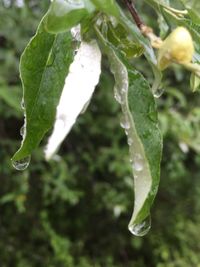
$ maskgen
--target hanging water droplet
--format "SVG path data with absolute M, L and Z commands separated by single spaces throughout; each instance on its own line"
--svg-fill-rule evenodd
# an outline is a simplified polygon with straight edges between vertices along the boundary
M 159 98 L 164 92 L 164 88 L 162 87 L 158 88 L 156 91 L 155 90 L 153 94 L 155 98 Z
M 136 154 L 134 157 L 133 162 L 133 168 L 134 170 L 139 172 L 143 170 L 143 160 L 141 155 L 140 154 Z
M 129 120 L 125 117 L 123 117 L 120 122 L 120 126 L 125 129 L 127 130 L 130 129 L 130 124 Z
M 31 157 L 29 156 L 23 159 L 19 160 L 16 161 L 12 160 L 12 164 L 15 169 L 21 171 L 26 169 L 29 165 Z
M 130 224 L 128 227 L 129 230 L 133 235 L 138 236 L 142 236 L 146 235 L 149 231 L 151 227 L 151 218 L 150 214 L 147 218 L 140 223 L 136 224 Z

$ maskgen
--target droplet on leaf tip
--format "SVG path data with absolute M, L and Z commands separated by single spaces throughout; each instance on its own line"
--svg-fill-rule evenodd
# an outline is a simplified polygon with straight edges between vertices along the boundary
M 128 227 L 129 230 L 133 235 L 138 236 L 142 236 L 146 235 L 149 231 L 151 227 L 151 218 L 150 214 L 147 218 L 140 223 L 134 224 L 130 224 Z
M 15 169 L 21 171 L 25 170 L 29 165 L 31 157 L 29 156 L 23 159 L 19 160 L 16 161 L 12 160 L 12 164 Z
M 154 91 L 153 95 L 156 99 L 157 98 L 161 97 L 164 92 L 164 88 L 161 87 L 159 88 L 155 91 Z

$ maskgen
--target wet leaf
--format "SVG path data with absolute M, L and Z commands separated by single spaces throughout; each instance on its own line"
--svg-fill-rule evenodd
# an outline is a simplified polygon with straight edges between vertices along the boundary
M 59 146 L 67 135 L 76 121 L 78 115 L 86 109 L 90 100 L 92 96 L 99 79 L 101 71 L 101 52 L 95 40 L 90 41 L 92 42 L 82 42 L 78 50 L 73 62 L 70 66 L 69 73 L 65 80 L 65 83 L 58 106 L 57 106 L 56 119 L 53 132 L 48 141 L 47 146 L 45 150 L 45 156 L 47 160 L 51 159 L 57 150 Z
M 88 0 L 78 0 L 80 1 L 74 0 L 70 1 L 62 0 L 54 0 L 51 4 L 51 5 L 44 19 L 46 30 L 52 33 L 57 33 L 65 31 L 69 31 L 72 27 L 80 23 L 82 19 L 89 16 L 89 14 L 93 13 L 95 9 L 94 5 Z
M 96 28 L 99 37 L 103 44 L 106 53 L 108 57 L 115 80 L 115 98 L 120 103 L 123 115 L 123 120 L 121 124 L 125 131 L 130 150 L 130 160 L 133 168 L 135 200 L 134 203 L 134 211 L 129 226 L 129 230 L 136 235 L 144 235 L 149 228 L 147 221 L 149 222 L 150 209 L 157 192 L 160 174 L 160 165 L 162 149 L 162 139 L 158 124 L 157 112 L 153 95 L 147 82 L 142 75 L 131 66 L 126 60 L 123 55 L 110 44 Z
M 68 72 L 69 66 L 71 64 L 73 57 L 72 39 L 70 32 L 62 34 L 53 35 L 45 31 L 43 23 L 42 21 L 38 28 L 36 35 L 33 37 L 22 55 L 20 65 L 20 73 L 22 81 L 24 94 L 25 120 L 25 132 L 21 147 L 16 153 L 12 159 L 16 161 L 22 160 L 32 153 L 32 151 L 36 148 L 47 131 L 52 127 L 55 117 L 55 112 L 64 84 L 65 78 Z
M 108 14 L 109 15 L 116 16 L 114 17 L 119 17 L 120 13 L 119 15 L 119 10 L 118 5 L 117 5 L 115 0 L 91 0 L 93 3 L 97 8 L 98 9 Z

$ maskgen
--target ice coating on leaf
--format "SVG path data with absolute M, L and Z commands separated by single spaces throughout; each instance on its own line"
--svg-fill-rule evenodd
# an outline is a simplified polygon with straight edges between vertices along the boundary
M 95 88 L 98 83 L 101 71 L 101 53 L 96 41 L 92 40 L 90 43 L 82 42 L 79 48 L 72 64 L 71 64 L 68 76 L 66 77 L 65 84 L 63 90 L 57 109 L 56 118 L 52 135 L 49 138 L 47 146 L 45 150 L 45 156 L 48 161 L 51 158 L 57 150 L 59 146 L 69 132 L 76 120 L 78 116 L 81 112 L 86 104 L 90 99 L 93 93 Z

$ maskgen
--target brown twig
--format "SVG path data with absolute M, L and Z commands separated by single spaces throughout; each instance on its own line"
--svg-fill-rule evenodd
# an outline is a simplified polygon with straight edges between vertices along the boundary
M 162 46 L 162 39 L 155 35 L 152 28 L 146 25 L 143 22 L 138 13 L 132 1 L 133 0 L 124 0 L 125 3 L 135 22 L 137 26 L 143 35 L 150 39 L 151 43 L 154 48 L 160 48 L 161 44 Z
M 141 30 L 144 25 L 144 24 L 141 19 L 137 11 L 134 6 L 133 2 L 130 0 L 124 0 L 125 3 L 133 18 L 138 28 Z

